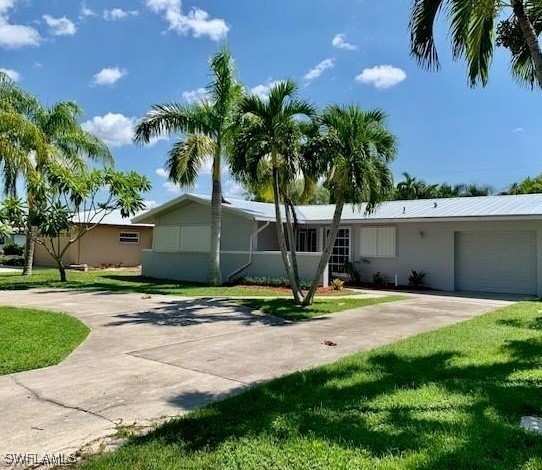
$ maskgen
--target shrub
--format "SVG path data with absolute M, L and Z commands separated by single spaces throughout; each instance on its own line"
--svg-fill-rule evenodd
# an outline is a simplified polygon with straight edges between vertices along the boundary
M 334 278 L 330 283 L 334 291 L 335 290 L 339 291 L 343 290 L 345 282 L 342 280 L 338 278 Z
M 424 279 L 426 275 L 426 273 L 422 271 L 411 270 L 411 274 L 408 278 L 409 286 L 415 289 L 418 289 L 422 287 L 424 283 Z
M 24 252 L 24 247 L 16 244 L 10 243 L 12 244 L 7 244 L 3 247 L 3 251 L 4 255 L 9 256 L 13 255 L 16 256 L 22 256 Z
M 247 276 L 240 278 L 237 282 L 237 284 L 250 285 L 262 286 L 277 287 L 282 287 L 291 288 L 290 283 L 288 278 L 284 277 L 253 276 Z M 300 280 L 300 288 L 305 290 L 309 289 L 311 285 L 311 281 L 304 280 Z
M 372 277 L 373 279 L 373 283 L 377 286 L 384 286 L 386 283 L 386 279 L 384 275 L 379 271 L 378 271 L 374 273 Z
M 24 258 L 22 257 L 15 257 L 11 258 L 8 258 L 4 260 L 3 264 L 6 266 L 13 266 L 20 267 L 24 266 Z
M 356 268 L 355 264 L 350 261 L 348 261 L 344 263 L 343 268 L 344 272 L 349 276 L 350 280 L 350 281 L 357 282 L 355 283 L 360 282 L 360 275 L 357 269 Z M 358 262 L 355 263 L 358 264 Z

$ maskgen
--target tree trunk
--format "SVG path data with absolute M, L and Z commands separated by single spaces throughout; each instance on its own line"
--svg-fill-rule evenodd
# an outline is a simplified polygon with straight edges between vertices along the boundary
M 211 243 L 209 257 L 209 271 L 208 280 L 210 285 L 219 287 L 222 283 L 220 265 L 221 226 L 222 212 L 222 199 L 221 176 L 221 150 L 219 145 L 214 156 L 213 165 L 212 190 L 211 209 Z
M 286 221 L 287 233 L 288 237 L 292 269 L 295 284 L 295 288 L 298 293 L 298 296 L 302 297 L 300 286 L 300 282 L 298 266 L 296 252 L 296 240 L 295 235 L 292 224 L 291 215 L 291 208 L 288 201 L 284 205 L 285 209 Z
M 299 291 L 296 287 L 295 281 L 287 250 L 282 220 L 280 211 L 279 190 L 279 171 L 277 167 L 273 165 L 273 191 L 275 211 L 277 237 L 283 261 L 292 290 L 295 302 L 299 304 L 303 301 L 303 299 Z
M 36 231 L 36 227 L 29 226 L 27 230 L 27 234 L 26 238 L 24 256 L 24 263 L 22 275 L 24 276 L 28 276 L 32 275 L 33 269 L 33 265 L 35 246 L 35 242 L 34 238 Z
M 66 270 L 64 265 L 62 261 L 57 259 L 57 263 L 60 277 L 60 282 L 66 282 L 67 280 L 66 274 Z
M 326 240 L 324 251 L 318 265 L 315 277 L 309 290 L 304 299 L 303 306 L 307 306 L 312 304 L 315 294 L 326 266 L 327 266 L 334 246 L 336 237 L 339 229 L 341 220 L 344 203 L 344 201 L 341 197 L 341 200 L 337 201 L 331 227 L 330 232 Z
M 539 44 L 536 32 L 531 21 L 528 17 L 522 0 L 513 0 L 513 10 L 517 19 L 525 41 L 529 49 L 534 68 L 536 78 L 539 85 L 542 89 L 542 51 Z

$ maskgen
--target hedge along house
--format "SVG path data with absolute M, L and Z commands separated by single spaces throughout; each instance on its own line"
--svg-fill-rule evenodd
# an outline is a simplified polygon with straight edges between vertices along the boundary
M 87 265 L 93 267 L 106 267 L 117 266 L 132 267 L 141 265 L 141 254 L 143 249 L 148 249 L 152 248 L 153 226 L 148 224 L 134 224 L 127 218 L 122 217 L 119 210 L 110 213 L 95 227 L 69 247 L 64 257 L 64 265 Z M 39 266 L 56 267 L 55 261 L 41 245 L 35 244 L 34 265 Z M 59 237 L 61 245 L 66 243 L 66 237 Z
M 342 270 L 345 262 L 352 262 L 364 280 L 369 282 L 378 271 L 391 283 L 406 284 L 412 269 L 426 272 L 425 284 L 429 287 L 449 291 L 469 291 L 542 295 L 542 195 L 513 195 L 386 202 L 377 207 L 373 213 L 366 214 L 363 207 L 345 206 L 341 225 L 323 283 Z M 144 250 L 142 258 L 143 274 L 151 277 L 205 282 L 207 274 L 210 228 L 210 197 L 185 194 L 135 218 L 133 222 L 155 224 L 152 250 Z M 223 203 L 222 249 L 221 254 L 222 273 L 225 281 L 244 276 L 285 276 L 275 231 L 274 208 L 272 204 L 230 199 Z M 314 275 L 334 209 L 333 205 L 297 206 L 297 244 L 301 279 L 311 279 Z

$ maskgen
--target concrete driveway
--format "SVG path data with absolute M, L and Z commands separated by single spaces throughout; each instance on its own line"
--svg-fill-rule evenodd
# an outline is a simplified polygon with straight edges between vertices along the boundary
M 33 290 L 0 292 L 0 304 L 30 307 L 67 312 L 83 320 L 92 330 L 86 341 L 62 363 L 52 367 L 0 377 L 0 457 L 6 453 L 71 453 L 93 440 L 114 432 L 119 422 L 128 424 L 177 414 L 238 391 L 252 384 L 298 370 L 330 362 L 351 353 L 391 342 L 404 337 L 467 319 L 511 303 L 499 300 L 413 295 L 402 301 L 363 308 L 307 322 L 291 324 L 273 317 L 255 314 L 227 302 L 158 296 L 146 299 L 139 294 L 93 293 Z M 326 338 L 338 345 L 332 348 L 321 344 Z

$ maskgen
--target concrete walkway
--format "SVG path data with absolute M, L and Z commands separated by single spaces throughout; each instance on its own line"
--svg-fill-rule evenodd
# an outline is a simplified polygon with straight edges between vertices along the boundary
M 139 294 L 99 293 L 32 290 L 28 291 L 0 291 L 0 304 L 63 311 L 78 317 L 93 329 L 86 341 L 62 363 L 57 366 L 0 377 L 0 459 L 7 452 L 39 453 L 71 453 L 90 441 L 114 432 L 116 425 L 174 415 L 235 392 L 255 383 L 295 371 L 333 361 L 348 354 L 392 342 L 404 337 L 467 319 L 511 303 L 503 300 L 456 298 L 436 296 L 410 295 L 406 300 L 359 309 L 307 322 L 291 324 L 274 317 L 255 314 L 234 304 L 215 300 L 187 299 L 155 295 L 148 299 Z M 328 339 L 338 344 L 334 347 L 323 346 L 322 341 Z

